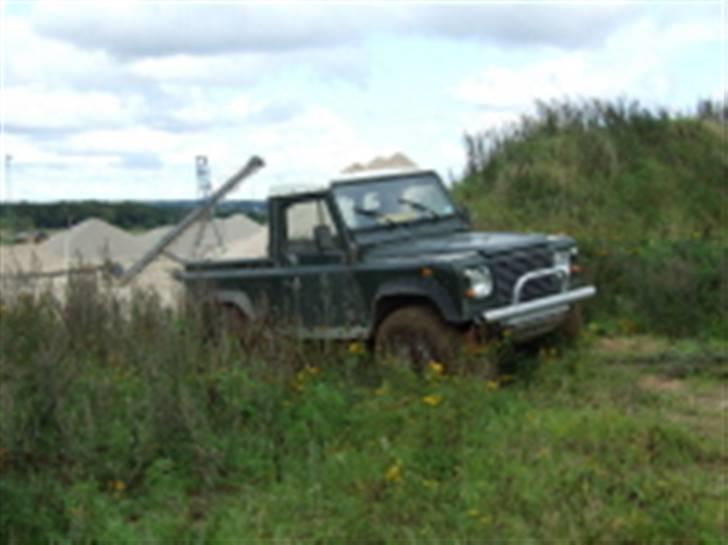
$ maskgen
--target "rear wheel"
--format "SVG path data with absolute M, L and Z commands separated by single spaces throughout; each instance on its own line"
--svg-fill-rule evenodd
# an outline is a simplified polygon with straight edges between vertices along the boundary
M 445 364 L 451 361 L 456 354 L 459 339 L 457 330 L 445 323 L 435 310 L 425 305 L 403 307 L 394 311 L 385 318 L 377 329 L 375 340 L 375 350 L 378 357 L 392 360 L 406 365 L 416 372 L 421 373 L 429 362 L 436 361 Z

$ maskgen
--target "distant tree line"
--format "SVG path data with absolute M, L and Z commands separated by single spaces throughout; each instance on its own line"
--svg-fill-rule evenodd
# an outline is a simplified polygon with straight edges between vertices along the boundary
M 8 204 L 0 204 L 0 227 L 11 228 L 17 231 L 36 229 L 58 229 L 67 227 L 93 217 L 125 229 L 147 229 L 179 222 L 196 204 L 192 201 L 180 201 L 161 203 L 149 203 L 133 201 L 111 202 L 91 200 L 87 201 L 65 201 L 49 203 L 36 203 L 24 202 Z M 226 216 L 242 212 L 258 222 L 265 221 L 260 205 L 249 204 L 243 205 L 234 202 L 224 203 L 217 212 L 217 216 Z

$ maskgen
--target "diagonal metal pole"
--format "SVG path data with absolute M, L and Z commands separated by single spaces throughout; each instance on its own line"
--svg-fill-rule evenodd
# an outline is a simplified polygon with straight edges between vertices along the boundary
M 174 228 L 168 233 L 151 249 L 143 256 L 126 272 L 120 277 L 120 285 L 126 285 L 141 272 L 184 232 L 200 219 L 231 191 L 237 187 L 244 179 L 252 175 L 265 165 L 264 161 L 259 156 L 253 156 L 248 163 L 214 192 L 205 203 L 192 211 Z

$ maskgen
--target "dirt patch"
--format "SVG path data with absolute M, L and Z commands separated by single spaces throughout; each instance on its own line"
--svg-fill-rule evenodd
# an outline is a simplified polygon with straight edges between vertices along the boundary
M 604 338 L 599 340 L 597 344 L 597 351 L 616 355 L 647 356 L 653 356 L 669 350 L 670 344 L 666 340 L 644 335 L 639 336 Z
M 649 374 L 641 377 L 638 382 L 640 387 L 653 393 L 670 395 L 672 399 L 676 400 L 675 409 L 675 416 L 679 419 L 686 417 L 685 412 L 694 417 L 698 417 L 703 420 L 702 427 L 715 427 L 718 423 L 722 425 L 727 415 L 728 407 L 728 392 L 724 384 L 711 384 L 707 383 L 695 384 L 688 380 L 681 380 L 658 375 Z
M 659 393 L 664 392 L 671 392 L 671 393 L 684 391 L 685 387 L 683 381 L 655 375 L 647 375 L 640 378 L 638 383 L 642 388 Z

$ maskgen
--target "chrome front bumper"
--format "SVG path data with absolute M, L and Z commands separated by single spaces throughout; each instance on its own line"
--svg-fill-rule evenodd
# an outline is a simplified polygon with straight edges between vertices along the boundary
M 515 341 L 524 342 L 548 333 L 556 329 L 566 318 L 571 306 L 575 303 L 594 296 L 596 292 L 596 287 L 588 286 L 527 302 L 514 304 L 504 307 L 484 312 L 482 316 L 485 322 L 510 331 Z
M 486 322 L 508 325 L 512 322 L 522 320 L 530 320 L 556 313 L 565 313 L 571 304 L 592 297 L 596 294 L 596 287 L 588 286 L 527 302 L 514 304 L 504 307 L 487 311 L 482 314 Z
M 570 271 L 568 266 L 558 266 L 531 271 L 519 278 L 513 289 L 511 305 L 486 311 L 481 315 L 484 321 L 512 331 L 516 338 L 522 339 L 531 338 L 551 331 L 561 324 L 573 304 L 594 296 L 597 290 L 593 285 L 567 291 L 570 278 Z M 522 295 L 525 287 L 528 283 L 538 279 L 552 276 L 558 278 L 561 285 L 561 293 L 540 298 L 526 302 L 521 302 Z

